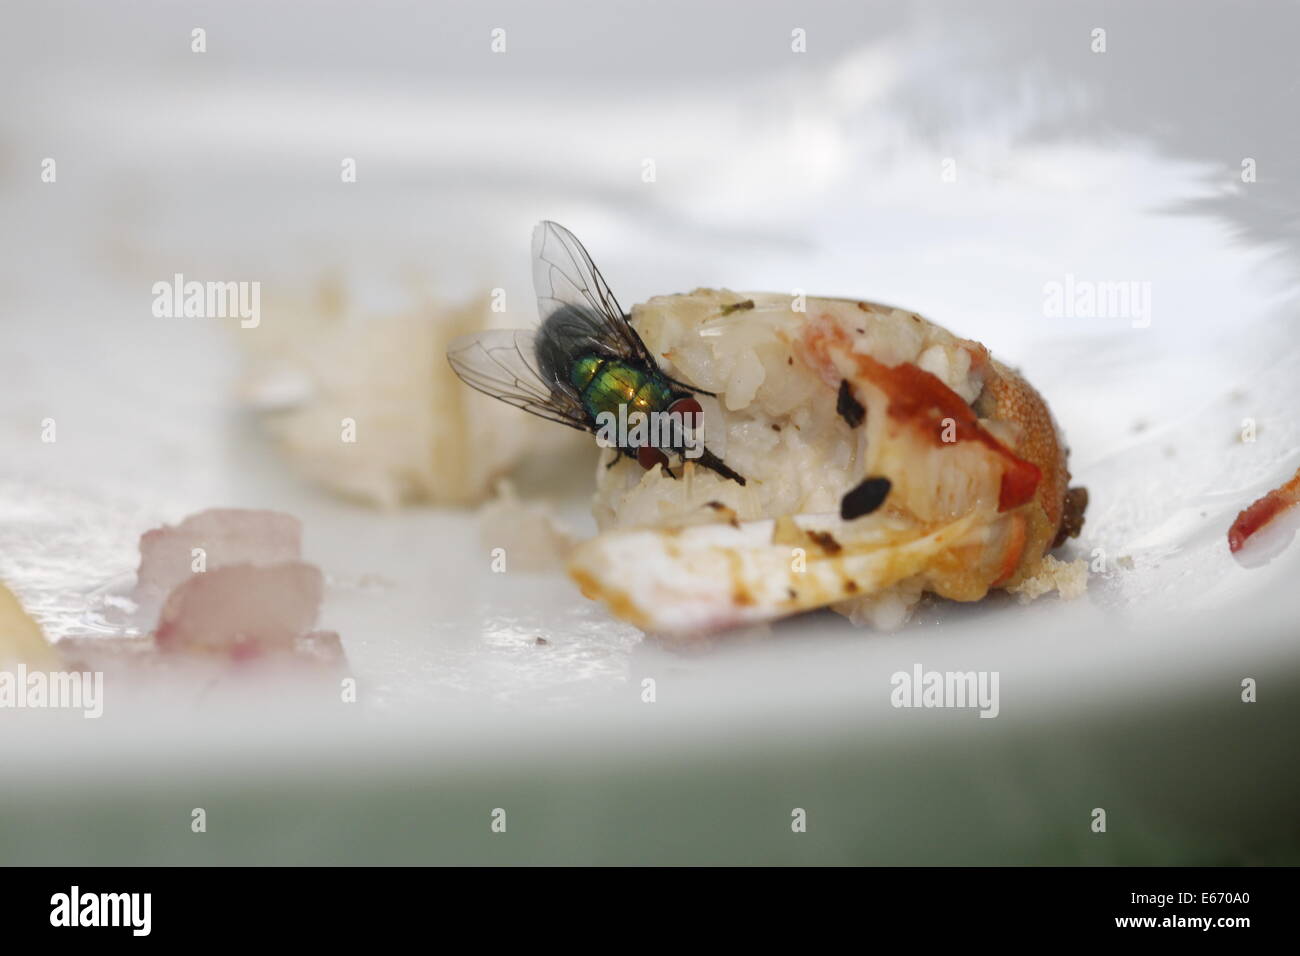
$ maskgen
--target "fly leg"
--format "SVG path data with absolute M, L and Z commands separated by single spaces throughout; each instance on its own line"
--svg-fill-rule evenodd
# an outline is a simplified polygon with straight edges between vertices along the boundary
M 705 448 L 696 460 L 699 464 L 713 471 L 722 477 L 736 482 L 743 487 L 746 483 L 746 479 L 728 466 L 719 458 Z
M 715 398 L 717 397 L 716 393 L 710 392 L 668 376 L 660 372 L 667 381 L 684 389 L 687 393 L 699 394 Z

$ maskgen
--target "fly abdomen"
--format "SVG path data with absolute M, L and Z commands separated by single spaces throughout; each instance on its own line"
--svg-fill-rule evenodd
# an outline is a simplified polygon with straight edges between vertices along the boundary
M 588 355 L 579 358 L 574 362 L 570 371 L 569 380 L 581 395 L 585 392 L 607 363 L 607 359 L 594 355 Z

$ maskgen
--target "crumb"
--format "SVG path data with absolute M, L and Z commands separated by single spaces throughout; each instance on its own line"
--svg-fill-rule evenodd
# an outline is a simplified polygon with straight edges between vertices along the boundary
M 1054 590 L 1058 592 L 1063 600 L 1072 600 L 1081 596 L 1087 591 L 1088 565 L 1083 557 L 1070 562 L 1061 561 L 1048 554 L 1043 560 L 1037 573 L 1006 590 L 1017 595 L 1020 604 L 1026 604 Z

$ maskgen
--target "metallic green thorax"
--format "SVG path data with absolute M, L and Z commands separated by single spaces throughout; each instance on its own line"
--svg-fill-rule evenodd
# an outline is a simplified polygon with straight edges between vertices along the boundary
M 638 411 L 644 412 L 665 411 L 672 402 L 677 390 L 659 373 L 618 359 L 610 359 L 589 355 L 577 359 L 572 366 L 570 380 L 581 396 L 584 406 L 593 419 L 602 412 L 617 415 L 620 405 L 626 405 L 628 414 Z

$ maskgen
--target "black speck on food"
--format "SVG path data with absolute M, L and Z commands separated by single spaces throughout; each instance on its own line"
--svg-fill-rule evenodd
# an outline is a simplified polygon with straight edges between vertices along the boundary
M 727 316 L 733 314 L 734 312 L 753 309 L 755 306 L 754 300 L 750 299 L 724 306 L 721 312 L 721 316 Z
M 852 520 L 872 513 L 884 503 L 892 487 L 890 481 L 883 477 L 869 477 L 847 493 L 842 497 L 840 513 L 842 520 Z
M 842 379 L 838 394 L 836 408 L 837 412 L 851 428 L 856 428 L 864 422 L 866 411 L 864 407 L 854 396 L 850 385 L 846 379 Z
M 834 537 L 830 532 L 816 531 L 809 530 L 807 533 L 810 539 L 818 545 L 826 554 L 831 555 L 837 554 L 842 550 L 842 546 Z
M 720 501 L 714 500 L 710 500 L 704 505 L 715 511 L 728 513 L 728 523 L 735 528 L 739 528 L 740 524 L 734 510 L 729 507 Z
M 787 361 L 788 365 L 793 365 L 794 363 L 792 355 L 791 357 L 788 357 Z
M 539 636 L 535 640 L 535 644 L 538 646 L 546 646 L 550 644 L 550 641 L 543 637 Z

